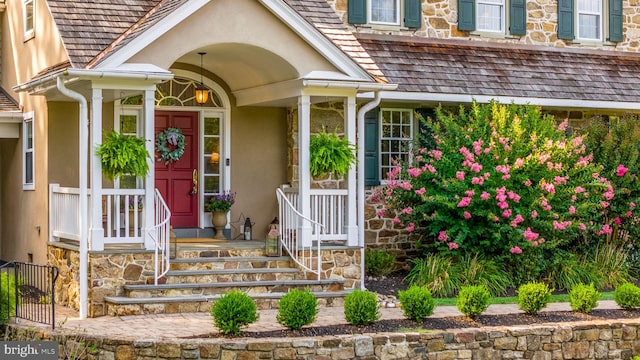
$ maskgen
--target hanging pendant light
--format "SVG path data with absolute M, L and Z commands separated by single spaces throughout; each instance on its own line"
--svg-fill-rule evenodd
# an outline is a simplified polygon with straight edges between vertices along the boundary
M 200 70 L 201 79 L 199 86 L 196 87 L 195 94 L 195 99 L 198 104 L 204 104 L 207 102 L 209 93 L 208 94 L 208 89 L 204 86 L 203 81 L 203 56 L 207 53 L 203 52 L 199 52 L 198 55 L 199 53 L 201 59 Z

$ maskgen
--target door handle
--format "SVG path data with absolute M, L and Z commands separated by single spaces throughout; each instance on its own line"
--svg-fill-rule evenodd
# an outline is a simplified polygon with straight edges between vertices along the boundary
M 193 188 L 192 189 L 190 193 L 190 195 L 196 195 L 198 191 L 198 186 L 197 188 L 198 180 L 198 174 L 197 169 L 194 169 L 192 175 Z

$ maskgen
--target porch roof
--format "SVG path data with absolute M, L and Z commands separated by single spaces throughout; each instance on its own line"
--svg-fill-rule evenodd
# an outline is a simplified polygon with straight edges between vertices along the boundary
M 378 65 L 389 81 L 398 84 L 398 91 L 405 92 L 462 95 L 485 97 L 501 97 L 543 99 L 559 99 L 569 106 L 574 101 L 627 102 L 637 104 L 640 98 L 640 88 L 636 87 L 640 80 L 640 54 L 625 52 L 606 51 L 490 43 L 467 40 L 447 40 L 383 35 L 357 34 L 358 40 Z

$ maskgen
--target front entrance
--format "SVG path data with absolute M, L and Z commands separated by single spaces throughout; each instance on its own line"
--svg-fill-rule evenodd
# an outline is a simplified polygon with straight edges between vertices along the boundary
M 157 152 L 155 162 L 155 187 L 159 190 L 166 202 L 171 212 L 171 225 L 176 228 L 194 227 L 198 226 L 198 166 L 199 157 L 198 134 L 198 122 L 199 114 L 194 112 L 155 111 L 155 135 L 159 134 L 169 128 L 177 128 L 181 130 L 185 138 L 184 154 L 176 161 L 167 163 L 163 161 L 157 161 Z M 171 145 L 167 146 L 173 149 Z

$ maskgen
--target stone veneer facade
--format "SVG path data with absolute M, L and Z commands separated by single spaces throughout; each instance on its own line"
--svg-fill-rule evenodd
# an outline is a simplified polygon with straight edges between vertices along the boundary
M 623 0 L 623 41 L 618 43 L 600 42 L 577 44 L 579 43 L 557 38 L 557 0 L 530 0 L 526 2 L 527 10 L 527 30 L 525 36 L 488 36 L 474 32 L 459 31 L 457 27 L 458 13 L 458 0 L 422 0 L 422 10 L 423 16 L 422 27 L 417 30 L 395 30 L 389 27 L 375 29 L 369 26 L 351 27 L 355 31 L 365 33 L 379 33 L 444 39 L 461 39 L 549 46 L 560 47 L 593 48 L 615 51 L 621 51 L 640 52 L 640 0 Z M 332 6 L 338 15 L 347 23 L 347 0 L 327 0 Z
M 116 359 L 120 360 L 141 359 L 244 359 L 248 360 L 265 359 L 283 360 L 294 359 L 336 360 L 341 359 L 411 359 L 444 360 L 472 359 L 480 360 L 517 359 L 550 360 L 581 359 L 629 359 L 640 352 L 640 321 L 634 319 L 513 327 L 501 327 L 444 331 L 433 331 L 422 333 L 388 333 L 305 338 L 271 338 L 267 339 L 231 338 L 160 340 L 127 338 L 123 339 L 108 339 L 92 335 L 86 337 L 87 359 Z M 65 343 L 64 336 L 57 329 L 56 340 L 61 344 Z M 77 346 L 74 335 L 67 335 L 71 346 Z M 43 340 L 47 340 L 52 334 L 46 333 Z
M 106 316 L 108 312 L 119 313 L 112 309 L 108 309 L 104 300 L 105 296 L 122 296 L 124 292 L 123 285 L 128 284 L 153 284 L 154 252 L 139 250 L 121 251 L 90 252 L 88 263 L 89 282 L 88 301 L 88 317 Z M 79 251 L 71 246 L 57 246 L 51 243 L 48 247 L 49 264 L 56 266 L 61 270 L 55 288 L 56 303 L 78 310 L 80 301 L 79 294 Z M 321 252 L 321 279 L 344 279 L 344 289 L 360 289 L 362 280 L 361 265 L 362 259 L 360 249 L 347 247 L 329 247 Z M 209 304 L 197 307 L 192 304 L 173 304 L 166 307 L 146 308 L 145 313 L 165 313 L 208 310 Z M 227 256 L 248 257 L 263 256 L 263 253 L 252 250 L 232 250 L 226 251 L 222 254 L 212 254 L 208 256 Z M 321 304 L 335 306 L 343 304 L 341 299 L 328 299 L 322 298 Z M 277 306 L 277 301 L 273 301 L 268 304 L 259 304 L 263 308 L 271 308 Z M 199 253 L 185 253 L 183 257 L 194 258 L 203 256 Z M 127 310 L 127 314 L 135 314 L 140 305 Z M 307 278 L 314 279 L 316 275 L 306 274 Z M 181 270 L 187 270 L 182 263 Z

